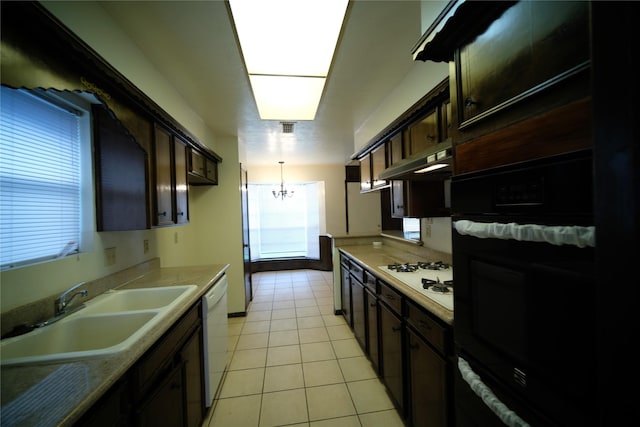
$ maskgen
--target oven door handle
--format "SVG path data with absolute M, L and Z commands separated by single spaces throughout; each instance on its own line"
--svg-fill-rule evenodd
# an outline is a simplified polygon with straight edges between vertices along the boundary
M 520 418 L 515 412 L 510 409 L 496 397 L 492 390 L 488 387 L 472 369 L 466 360 L 458 355 L 458 368 L 462 377 L 476 395 L 481 398 L 484 404 L 502 420 L 507 425 L 511 427 L 529 427 L 528 423 Z
M 454 228 L 459 234 L 482 238 L 509 239 L 521 241 L 538 242 L 543 242 L 555 245 L 574 245 L 582 248 L 587 246 L 595 247 L 595 226 L 590 226 L 586 227 L 582 226 L 552 226 L 533 224 L 501 223 L 485 223 L 466 220 L 458 220 L 453 223 Z

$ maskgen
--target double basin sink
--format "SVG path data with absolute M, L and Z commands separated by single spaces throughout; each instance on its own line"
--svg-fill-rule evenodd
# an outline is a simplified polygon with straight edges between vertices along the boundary
M 0 344 L 0 364 L 5 365 L 18 365 L 64 361 L 116 354 L 128 350 L 142 337 L 159 323 L 166 314 L 196 291 L 196 285 L 114 290 L 110 290 L 86 302 L 82 308 L 49 325 L 35 329 L 23 335 L 3 340 Z

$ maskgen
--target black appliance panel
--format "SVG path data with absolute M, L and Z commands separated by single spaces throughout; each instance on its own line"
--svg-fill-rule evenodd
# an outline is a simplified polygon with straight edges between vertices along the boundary
M 455 312 L 454 339 L 458 353 L 472 360 L 475 367 L 499 387 L 503 395 L 526 408 L 526 412 L 551 421 L 542 425 L 588 423 L 590 409 L 593 405 L 595 353 L 595 315 L 594 248 L 507 239 L 474 237 L 460 234 L 454 229 L 452 246 L 455 284 L 454 305 Z M 452 188 L 455 211 L 453 220 L 562 226 L 593 226 L 590 153 L 575 153 L 542 162 L 537 161 L 453 179 Z M 456 393 L 458 410 L 472 406 L 459 384 Z M 505 194 L 520 194 L 512 197 Z

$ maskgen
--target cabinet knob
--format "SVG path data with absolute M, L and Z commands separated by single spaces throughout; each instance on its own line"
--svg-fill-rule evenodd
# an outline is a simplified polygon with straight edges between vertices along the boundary
M 428 330 L 431 330 L 431 325 L 423 320 L 419 320 L 418 322 L 420 325 L 422 327 Z
M 184 216 L 184 211 L 183 213 L 182 211 L 177 214 L 180 216 Z
M 165 217 L 167 213 L 165 210 L 164 212 L 158 213 L 158 216 Z
M 469 108 L 475 105 L 478 105 L 478 102 L 476 101 L 471 97 L 467 97 L 464 102 L 464 104 L 465 108 Z

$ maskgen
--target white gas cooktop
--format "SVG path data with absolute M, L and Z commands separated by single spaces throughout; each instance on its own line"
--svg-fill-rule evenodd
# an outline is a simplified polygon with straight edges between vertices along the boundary
M 378 266 L 378 268 L 419 292 L 449 310 L 453 310 L 453 287 L 447 286 L 448 292 L 439 292 L 432 290 L 431 286 L 424 290 L 422 280 L 423 278 L 435 281 L 443 282 L 447 280 L 453 280 L 453 267 L 442 270 L 432 270 L 419 268 L 414 271 L 397 271 L 386 266 Z

